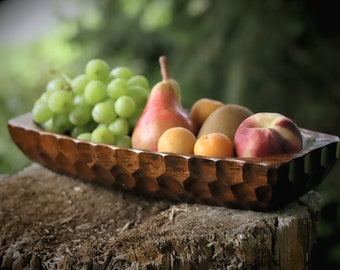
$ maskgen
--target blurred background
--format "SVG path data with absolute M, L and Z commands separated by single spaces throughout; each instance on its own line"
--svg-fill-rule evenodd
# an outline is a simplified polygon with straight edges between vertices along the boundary
M 207 97 L 221 100 L 226 103 L 237 103 L 248 107 L 255 112 L 266 111 L 279 112 L 293 119 L 300 127 L 340 136 L 340 22 L 335 2 L 310 0 L 265 0 L 261 1 L 173 0 L 70 0 L 66 1 L 48 0 L 2 0 L 0 7 L 0 174 L 14 173 L 29 165 L 30 161 L 12 143 L 6 127 L 9 118 L 31 111 L 34 102 L 45 90 L 47 82 L 56 76 L 53 72 L 63 72 L 72 77 L 83 72 L 86 62 L 94 58 L 101 58 L 107 61 L 111 67 L 128 66 L 135 72 L 144 74 L 153 85 L 160 80 L 158 57 L 163 54 L 168 56 L 171 76 L 179 82 L 182 88 L 182 102 L 188 109 L 198 98 Z M 313 269 L 340 269 L 340 161 L 317 189 L 323 195 L 322 208 L 312 260 Z

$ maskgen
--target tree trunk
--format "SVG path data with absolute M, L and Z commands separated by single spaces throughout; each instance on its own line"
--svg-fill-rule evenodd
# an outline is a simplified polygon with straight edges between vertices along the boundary
M 317 192 L 310 192 L 284 209 L 275 212 L 265 213 L 194 204 L 177 204 L 120 192 L 90 183 L 74 179 L 54 173 L 38 165 L 34 164 L 15 175 L 1 177 L 0 186 L 0 269 L 167 269 L 309 269 L 311 252 L 315 236 L 316 223 L 319 211 L 320 197 Z

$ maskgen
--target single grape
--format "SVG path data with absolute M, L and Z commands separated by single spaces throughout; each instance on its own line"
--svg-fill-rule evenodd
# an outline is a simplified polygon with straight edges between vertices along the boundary
M 118 118 L 108 126 L 109 130 L 116 136 L 121 136 L 128 135 L 130 130 L 129 122 L 126 119 L 122 118 Z
M 105 82 L 109 76 L 110 70 L 108 65 L 107 62 L 101 59 L 91 59 L 86 65 L 85 69 L 85 73 L 88 77 L 89 79 L 94 80 L 99 80 Z
M 97 128 L 107 128 L 109 127 L 105 124 L 101 124 L 103 123 L 99 124 L 97 123 L 96 129 Z
M 82 126 L 74 126 L 71 132 L 71 136 L 73 132 L 75 134 L 84 133 L 90 133 L 95 129 L 101 125 L 101 124 L 96 123 L 91 117 L 91 120 L 89 122 Z M 106 127 L 104 124 L 103 127 Z M 72 137 L 74 137 L 73 135 Z
M 60 90 L 54 90 L 48 98 L 48 105 L 51 110 L 55 113 L 65 113 L 70 110 L 71 107 L 73 102 L 73 97 L 72 92 L 68 91 Z
M 76 106 L 86 105 L 93 106 L 86 103 L 83 95 L 75 95 L 73 98 L 73 105 Z
M 97 80 L 92 80 L 94 81 L 90 81 L 85 88 L 84 93 L 84 100 L 87 104 L 92 105 L 94 105 L 104 100 L 107 96 L 106 91 L 106 87 L 102 82 Z
M 135 112 L 134 113 L 128 120 L 130 128 L 131 129 L 133 129 L 136 125 L 140 117 L 144 110 L 143 108 L 136 108 Z
M 129 89 L 129 86 L 126 80 L 119 78 L 115 78 L 117 79 L 113 79 L 107 86 L 107 90 L 108 96 L 114 99 L 120 98 L 119 97 L 127 94 Z
M 46 89 L 47 91 L 64 90 L 70 90 L 70 84 L 64 79 L 60 77 L 56 77 L 58 78 L 53 79 L 47 83 Z
M 58 114 L 53 116 L 53 126 L 57 131 L 56 133 L 64 134 L 69 132 L 72 130 L 73 126 L 71 122 L 69 120 L 68 114 Z
M 113 69 L 112 70 L 110 74 L 116 78 L 120 78 L 126 80 L 130 79 L 134 74 L 133 73 L 129 68 L 125 67 L 117 67 Z
M 78 105 L 73 108 L 69 115 L 69 121 L 73 124 L 77 126 L 85 125 L 86 124 L 90 121 L 92 116 L 91 115 L 92 108 L 91 106 L 86 104 L 81 104 L 83 105 Z
M 52 118 L 50 119 L 42 125 L 42 128 L 47 131 L 49 132 L 56 133 L 61 133 L 61 131 L 57 128 L 55 127 L 53 121 L 54 123 L 53 118 Z
M 92 117 L 97 123 L 104 124 L 108 124 L 112 122 L 116 119 L 117 115 L 116 115 L 114 103 L 109 101 L 106 101 L 98 103 L 93 107 L 92 112 Z
M 49 96 L 54 92 L 52 91 L 47 91 L 43 92 L 39 98 L 39 100 L 45 103 L 49 102 L 48 101 Z
M 147 101 L 149 95 L 149 91 L 147 90 L 143 87 L 136 85 L 130 87 L 127 94 L 127 95 L 133 98 L 135 102 L 137 108 L 144 108 Z
M 149 83 L 145 76 L 141 75 L 135 75 L 129 79 L 128 82 L 128 83 L 130 86 L 135 85 L 140 86 L 148 90 L 150 89 Z
M 132 116 L 134 114 L 136 106 L 134 101 L 131 97 L 127 96 L 122 96 L 118 98 L 115 103 L 115 110 L 118 116 L 124 118 L 128 118 Z
M 80 140 L 91 141 L 91 133 L 87 132 L 85 132 L 80 134 L 79 134 L 76 138 Z
M 72 90 L 76 95 L 80 95 L 83 94 L 84 91 L 86 86 L 90 81 L 86 74 L 81 74 L 77 76 L 71 81 L 71 86 Z
M 39 124 L 42 124 L 46 122 L 53 117 L 54 114 L 46 103 L 42 102 L 36 102 L 33 108 L 32 112 L 32 116 L 34 121 Z
M 115 136 L 108 128 L 100 127 L 92 131 L 91 136 L 91 140 L 92 142 L 108 144 L 114 144 L 115 142 Z
M 74 126 L 71 131 L 70 134 L 71 137 L 75 138 L 79 137 L 77 136 L 83 133 L 90 133 L 90 131 L 88 129 L 87 125 L 84 125 L 80 126 Z
M 123 147 L 130 148 L 131 148 L 131 137 L 127 135 L 123 135 L 125 136 L 117 137 L 116 140 L 116 145 Z

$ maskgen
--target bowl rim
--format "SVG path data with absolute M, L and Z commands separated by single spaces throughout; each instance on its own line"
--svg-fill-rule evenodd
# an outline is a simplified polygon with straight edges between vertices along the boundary
M 134 152 L 138 154 L 141 153 L 148 153 L 156 155 L 160 155 L 164 157 L 171 156 L 188 159 L 196 158 L 216 162 L 221 162 L 252 163 L 265 166 L 276 166 L 283 163 L 287 163 L 299 157 L 303 156 L 316 149 L 321 148 L 331 143 L 340 142 L 340 137 L 326 133 L 318 132 L 303 128 L 299 128 L 303 139 L 303 149 L 294 153 L 286 154 L 272 155 L 267 157 L 255 158 L 226 157 L 224 158 L 213 158 L 197 155 L 179 154 L 146 150 L 119 146 L 93 142 L 74 138 L 66 134 L 61 134 L 55 133 L 45 130 L 33 121 L 32 114 L 33 113 L 29 112 L 12 118 L 8 121 L 8 127 L 18 127 L 37 132 L 42 135 L 47 135 L 56 137 L 57 139 L 61 138 L 71 140 L 80 143 L 85 143 L 95 147 L 99 145 L 111 148 L 113 150 L 117 150 L 122 149 Z M 340 148 L 338 145 L 337 158 L 339 157 Z

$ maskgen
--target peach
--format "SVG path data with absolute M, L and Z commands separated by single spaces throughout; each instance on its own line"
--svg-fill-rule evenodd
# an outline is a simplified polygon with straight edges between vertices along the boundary
M 193 154 L 194 145 L 196 141 L 196 138 L 192 131 L 188 129 L 181 127 L 174 127 L 168 129 L 164 132 L 161 135 L 158 141 L 158 151 L 161 152 L 165 152 L 179 154 Z
M 206 98 L 201 98 L 196 101 L 192 106 L 190 110 L 190 114 L 189 115 L 191 119 L 196 125 L 199 129 L 202 126 L 203 122 L 207 119 L 210 114 L 220 107 L 224 105 L 225 104 L 217 100 Z
M 239 126 L 236 131 L 234 141 L 235 152 L 237 157 L 245 158 L 254 157 L 264 157 L 274 155 L 291 153 L 300 151 L 302 148 L 302 135 L 297 125 L 289 118 L 279 113 L 261 112 L 252 115 L 245 119 Z
M 204 135 L 198 138 L 194 146 L 194 154 L 197 155 L 213 158 L 221 158 L 230 157 L 234 155 L 233 147 L 233 143 L 231 141 L 225 134 L 221 133 L 209 133 L 211 134 Z

